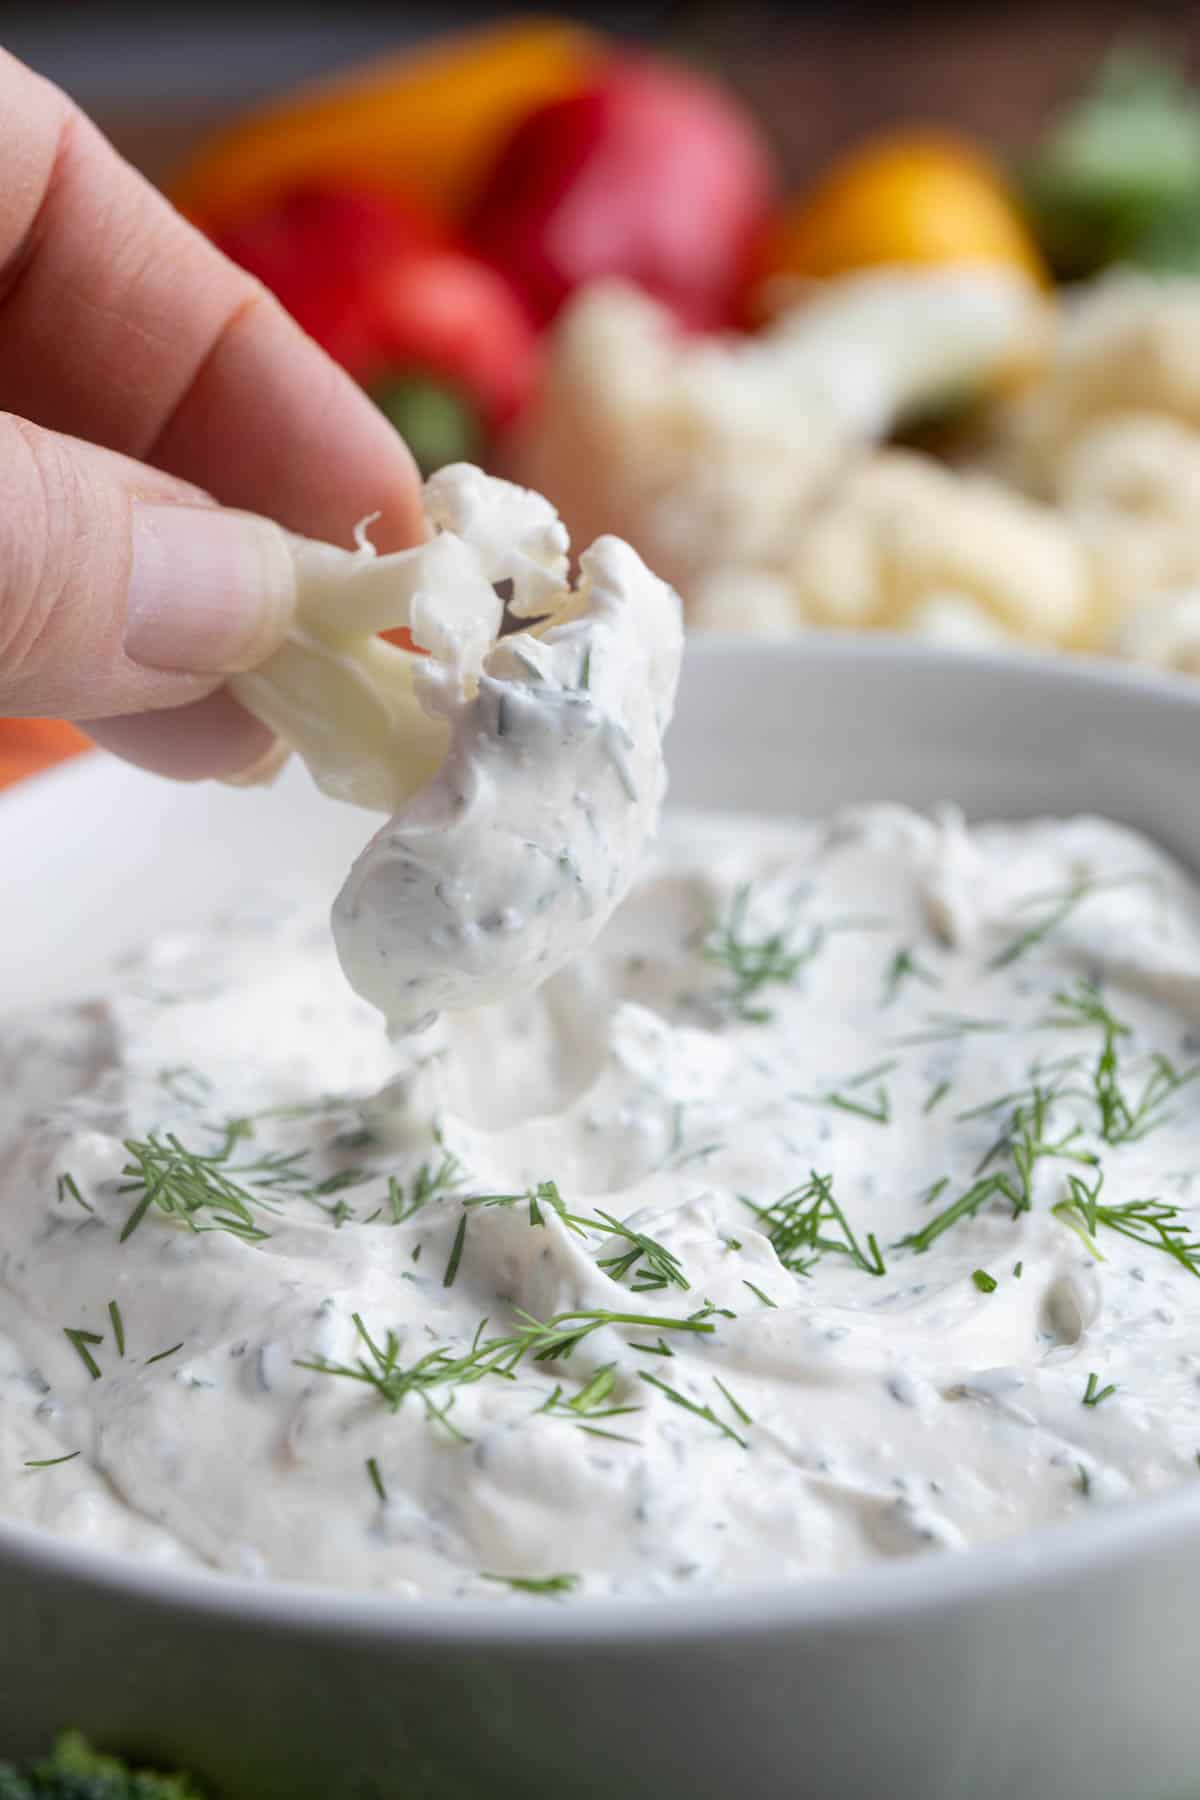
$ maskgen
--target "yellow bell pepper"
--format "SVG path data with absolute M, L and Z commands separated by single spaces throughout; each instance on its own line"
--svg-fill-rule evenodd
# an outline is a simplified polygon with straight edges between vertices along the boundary
M 460 215 L 509 132 L 529 110 L 578 88 L 604 55 L 603 40 L 567 21 L 529 19 L 442 41 L 418 52 L 395 55 L 273 103 L 238 120 L 209 140 L 166 186 L 177 207 L 209 228 L 286 187 L 308 179 L 356 180 L 393 187 L 446 217 Z
M 868 266 L 892 264 L 994 263 L 1019 269 L 1041 285 L 1050 279 L 1032 237 L 997 168 L 973 143 L 948 133 L 909 130 L 874 137 L 837 160 L 823 177 L 779 215 L 764 251 L 763 274 L 828 278 Z

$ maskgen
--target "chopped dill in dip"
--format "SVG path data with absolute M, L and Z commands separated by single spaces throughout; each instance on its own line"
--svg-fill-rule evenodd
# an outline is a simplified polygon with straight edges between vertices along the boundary
M 162 937 L 90 1004 L 7 1022 L 0 1037 L 0 1505 L 6 1515 L 150 1561 L 425 1596 L 562 1607 L 577 1598 L 791 1580 L 933 1549 L 955 1550 L 1195 1477 L 1200 1423 L 1200 898 L 1189 879 L 1141 837 L 1093 818 L 967 829 L 958 818 L 877 806 L 816 823 L 675 815 L 601 937 L 539 987 L 389 1042 L 381 1017 L 342 980 L 319 901 L 257 899 L 204 931 Z

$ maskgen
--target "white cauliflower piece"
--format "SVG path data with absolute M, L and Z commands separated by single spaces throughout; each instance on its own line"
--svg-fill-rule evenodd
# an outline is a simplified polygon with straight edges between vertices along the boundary
M 537 495 L 458 464 L 437 473 L 426 486 L 426 513 L 435 535 L 413 550 L 376 558 L 364 539 L 355 553 L 294 539 L 300 591 L 296 628 L 279 653 L 233 684 L 236 695 L 298 750 L 325 792 L 395 814 L 361 853 L 333 907 L 334 938 L 347 979 L 402 1032 L 424 1025 L 442 1008 L 473 1006 L 533 987 L 594 938 L 627 890 L 656 824 L 666 779 L 661 743 L 672 712 L 682 650 L 679 598 L 619 539 L 603 537 L 582 554 L 579 584 L 567 585 L 568 539 L 551 506 Z M 538 622 L 501 638 L 500 583 L 508 585 L 510 610 Z M 374 633 L 407 625 L 428 656 L 383 643 Z
M 1066 644 L 1079 640 L 1088 630 L 1092 606 L 1090 574 L 1085 556 L 1067 527 L 1047 509 L 981 478 L 961 476 L 921 455 L 884 451 L 848 474 L 825 506 L 811 518 L 788 570 L 802 614 L 834 626 L 929 629 L 952 606 L 960 623 L 965 614 L 1035 643 Z
M 794 637 L 803 620 L 796 591 L 784 574 L 751 567 L 728 566 L 702 578 L 693 591 L 688 613 L 690 629 L 713 633 L 742 634 L 781 640 Z
M 1126 619 L 1120 631 L 1116 646 L 1118 653 L 1135 662 L 1200 676 L 1200 587 L 1191 591 L 1159 598 Z
M 576 297 L 557 327 L 543 400 L 511 450 L 518 477 L 550 493 L 578 538 L 602 527 L 625 535 L 688 595 L 713 566 L 776 565 L 787 556 L 805 512 L 851 460 L 905 418 L 990 381 L 1036 354 L 1045 338 L 1046 306 L 1026 280 L 1004 269 L 875 270 L 807 289 L 805 297 L 757 337 L 720 339 L 685 336 L 659 304 L 620 284 L 597 284 Z
M 1114 414 L 1089 427 L 1063 454 L 1056 475 L 1057 498 L 1080 537 L 1091 560 L 1103 610 L 1105 642 L 1123 643 L 1126 623 L 1144 607 L 1153 607 L 1158 597 L 1200 586 L 1200 433 L 1164 415 Z
M 1056 345 L 1043 379 L 1013 404 L 1003 424 L 1003 461 L 1017 481 L 1029 490 L 1051 499 L 1060 488 L 1062 460 L 1076 441 L 1099 420 L 1115 414 L 1155 414 L 1193 430 L 1200 430 L 1200 280 L 1117 272 L 1083 288 L 1063 310 Z

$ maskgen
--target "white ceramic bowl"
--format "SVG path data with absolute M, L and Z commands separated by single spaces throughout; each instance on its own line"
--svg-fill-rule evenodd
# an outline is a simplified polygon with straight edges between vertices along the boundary
M 912 1560 L 829 1581 L 646 1604 L 552 1604 L 505 1612 L 439 1604 L 413 1611 L 374 1597 L 164 1573 L 0 1523 L 0 1751 L 33 1751 L 65 1724 L 206 1774 L 232 1800 L 545 1800 L 735 1800 L 873 1800 L 1183 1800 L 1200 1793 L 1200 1481 L 1194 1487 L 964 1555 Z M 1096 810 L 1138 827 L 1200 869 L 1200 687 L 1113 668 L 1005 657 L 964 659 L 909 643 L 808 641 L 791 646 L 708 643 L 691 651 L 670 753 L 676 802 L 811 815 L 848 801 L 959 802 L 976 817 Z M 321 799 L 298 771 L 271 793 L 175 788 L 96 758 L 43 777 L 0 801 L 1 1004 L 87 992 L 109 955 L 158 927 L 208 914 L 234 890 L 292 868 L 337 882 L 371 822 Z

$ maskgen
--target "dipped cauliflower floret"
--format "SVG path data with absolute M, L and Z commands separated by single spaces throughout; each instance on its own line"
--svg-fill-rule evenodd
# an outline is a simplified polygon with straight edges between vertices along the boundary
M 360 855 L 333 908 L 334 939 L 348 980 L 400 1030 L 412 1029 L 445 1008 L 475 1005 L 534 987 L 594 937 L 625 893 L 656 825 L 666 779 L 661 740 L 670 720 L 682 649 L 680 602 L 624 542 L 606 536 L 582 553 L 578 585 L 568 584 L 568 539 L 551 506 L 538 495 L 459 464 L 438 472 L 425 487 L 430 540 L 410 551 L 376 558 L 364 539 L 354 553 L 295 540 L 300 595 L 295 628 L 279 653 L 234 683 L 236 694 L 296 748 L 326 792 L 395 814 Z M 428 655 L 380 641 L 376 632 L 405 625 Z M 505 601 L 512 614 L 535 622 L 500 638 Z
M 881 453 L 846 477 L 829 503 L 810 522 L 789 570 L 803 615 L 836 626 L 906 627 L 931 620 L 930 604 L 956 607 L 958 617 L 979 614 L 999 629 L 1034 641 L 1061 645 L 1080 640 L 1088 631 L 1092 606 L 1088 563 L 1071 533 L 1048 509 L 1009 493 L 983 478 L 961 476 L 921 455 L 897 451 Z
M 626 535 L 688 595 L 715 565 L 776 564 L 787 556 L 803 516 L 848 464 L 903 420 L 989 382 L 1036 355 L 1045 338 L 1046 305 L 1023 278 L 1001 269 L 871 271 L 805 289 L 804 297 L 757 337 L 722 339 L 684 337 L 661 305 L 616 283 L 586 289 L 569 307 L 558 325 L 543 399 L 513 449 L 515 472 L 552 494 L 577 537 L 603 527 Z

